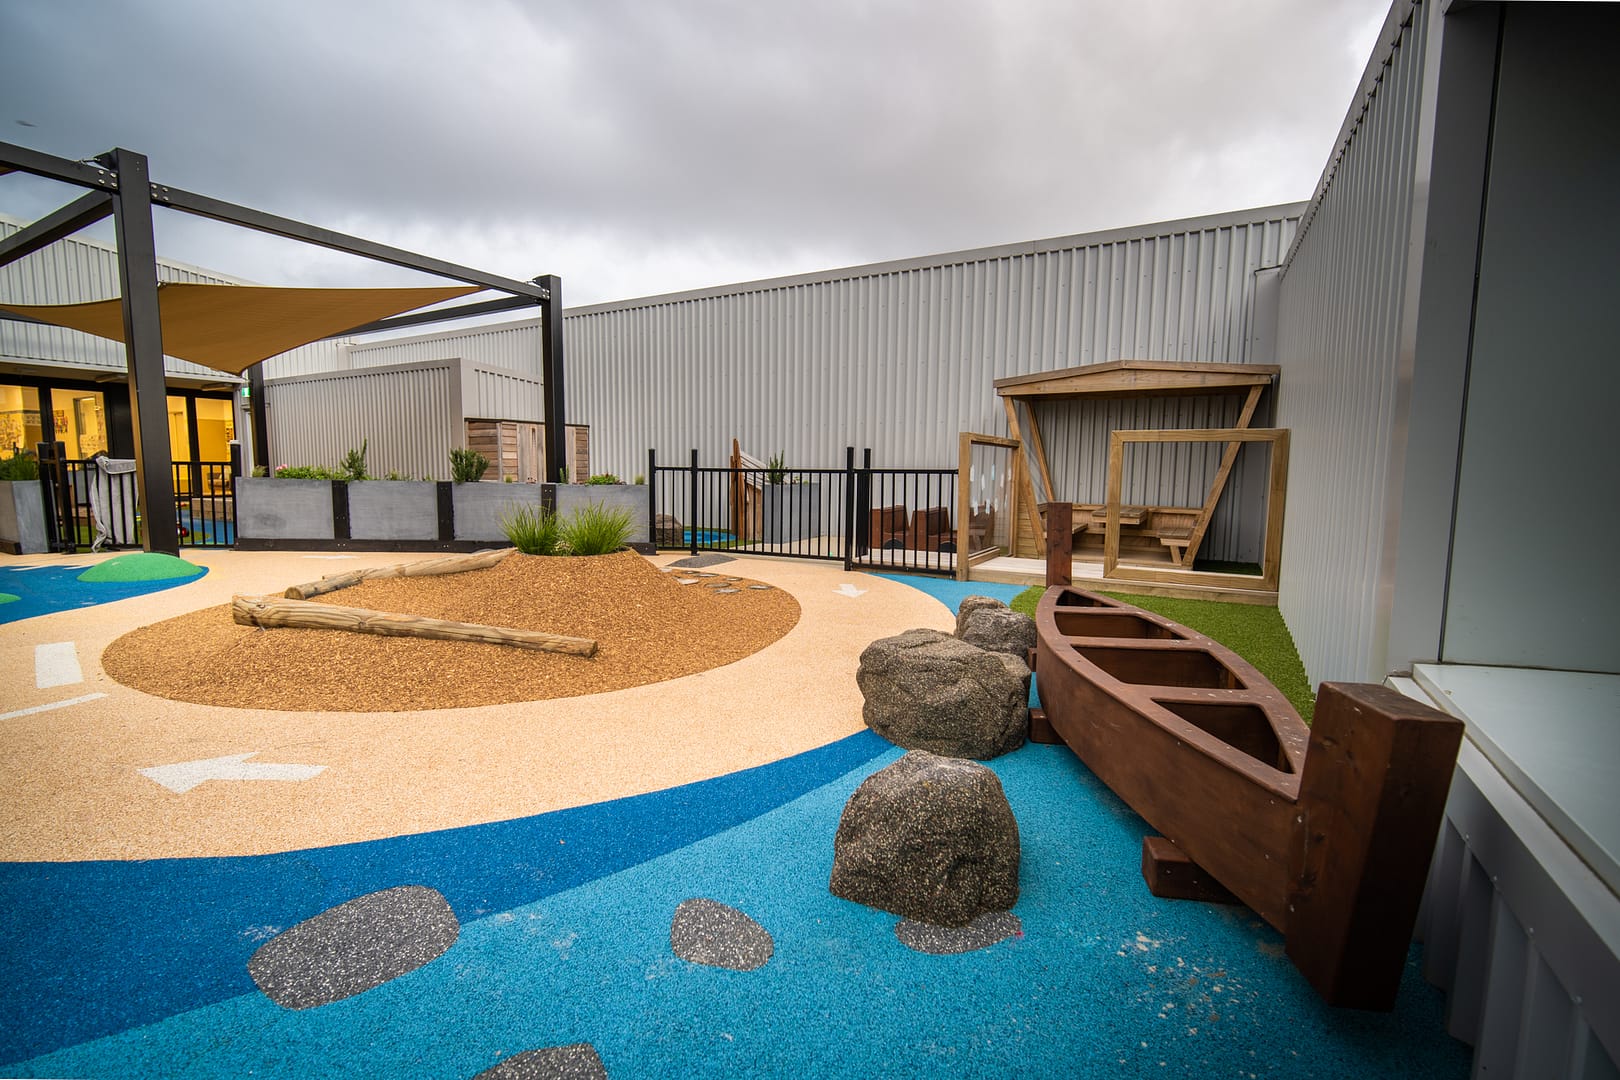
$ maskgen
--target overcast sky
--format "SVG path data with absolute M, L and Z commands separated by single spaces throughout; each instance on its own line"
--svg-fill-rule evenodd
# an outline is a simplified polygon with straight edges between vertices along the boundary
M 0 139 L 74 159 L 121 146 L 148 154 L 154 180 L 518 278 L 559 273 L 568 306 L 1308 199 L 1323 168 L 1387 8 L 1386 0 L 954 0 L 775 2 L 449 2 L 0 0 Z M 415 276 L 164 211 L 158 220 L 160 254 L 270 285 L 407 284 Z M 0 211 L 31 220 L 79 193 L 29 176 L 0 176 Z

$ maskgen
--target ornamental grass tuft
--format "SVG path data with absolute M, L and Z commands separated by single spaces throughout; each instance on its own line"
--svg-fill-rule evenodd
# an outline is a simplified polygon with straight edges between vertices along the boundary
M 572 554 L 584 556 L 606 554 L 619 550 L 626 545 L 633 529 L 632 513 L 627 509 L 610 507 L 604 504 L 591 503 L 578 508 L 561 524 L 562 542 Z
M 519 552 L 530 555 L 548 556 L 562 554 L 562 525 L 556 513 L 542 506 L 514 506 L 501 516 L 500 526 L 508 539 Z

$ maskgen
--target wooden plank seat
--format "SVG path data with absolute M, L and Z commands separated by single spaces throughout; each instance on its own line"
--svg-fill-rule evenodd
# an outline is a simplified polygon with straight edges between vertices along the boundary
M 869 543 L 871 547 L 883 549 L 905 548 L 908 534 L 908 519 L 907 508 L 903 503 L 870 509 L 869 520 Z
M 910 532 L 905 545 L 913 550 L 947 552 L 955 552 L 955 536 L 948 509 L 942 505 L 916 511 L 912 516 Z
M 1193 531 L 1201 514 L 1201 510 L 1174 508 L 1154 508 L 1151 513 L 1152 520 L 1149 529 L 1157 538 L 1160 544 L 1170 550 L 1173 559 L 1179 564 L 1183 561 Z

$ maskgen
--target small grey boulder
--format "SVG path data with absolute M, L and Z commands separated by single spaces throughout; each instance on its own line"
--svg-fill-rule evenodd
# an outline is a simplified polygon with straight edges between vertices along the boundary
M 986 760 L 1019 748 L 1027 736 L 1030 671 L 1021 660 L 1003 653 L 991 653 L 937 630 L 917 629 L 873 642 L 862 652 L 856 679 L 864 697 L 863 718 L 869 728 L 902 748 Z
M 686 543 L 683 525 L 679 520 L 668 514 L 658 514 L 655 519 L 653 531 L 655 544 L 660 547 L 683 547 Z
M 961 638 L 968 619 L 973 613 L 982 610 L 1008 610 L 1007 605 L 1001 601 L 990 597 L 974 595 L 963 598 L 958 607 L 956 626 L 954 636 Z
M 1025 661 L 1037 640 L 1035 624 L 1032 618 L 995 601 L 967 608 L 968 601 L 987 599 L 969 597 L 959 612 L 955 637 L 988 651 L 1004 653 Z
M 914 751 L 865 780 L 846 803 L 836 834 L 830 888 L 832 894 L 922 922 L 948 927 L 964 927 L 984 912 L 1010 910 L 1017 901 L 1020 848 L 1018 826 L 998 778 L 991 770 L 974 762 Z

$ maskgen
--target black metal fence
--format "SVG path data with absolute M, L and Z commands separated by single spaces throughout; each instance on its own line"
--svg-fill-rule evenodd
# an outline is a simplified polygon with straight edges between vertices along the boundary
M 102 549 L 139 546 L 142 542 L 141 510 L 136 504 L 134 473 L 103 473 L 93 459 L 67 459 L 62 444 L 39 444 L 38 458 L 46 500 L 46 523 L 51 551 L 72 553 L 92 547 L 99 535 L 90 491 L 97 485 L 107 537 Z M 230 547 L 236 543 L 234 480 L 237 471 L 232 462 L 177 462 L 173 464 L 174 508 L 181 547 Z
M 867 568 L 954 575 L 957 541 L 957 469 L 880 469 L 872 467 L 869 449 L 858 467 L 852 446 L 842 468 L 811 468 L 775 464 L 762 467 L 702 467 L 695 449 L 686 465 L 659 465 L 655 451 L 648 451 L 649 515 L 656 547 L 687 550 L 694 555 L 708 551 L 841 561 L 846 569 Z

